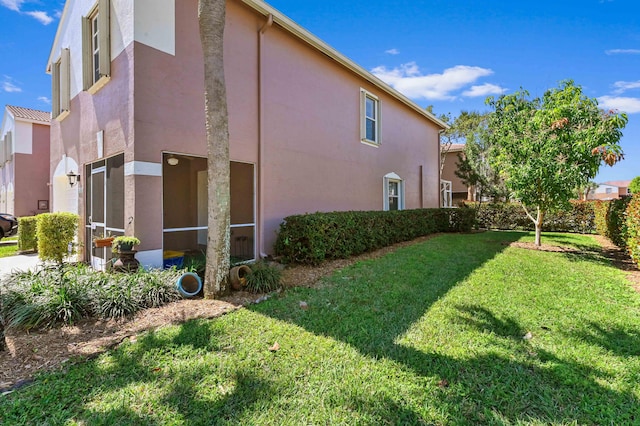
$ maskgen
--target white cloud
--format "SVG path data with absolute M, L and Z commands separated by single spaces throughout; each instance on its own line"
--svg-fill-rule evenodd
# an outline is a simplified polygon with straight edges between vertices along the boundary
M 48 105 L 52 104 L 51 103 L 51 100 L 47 97 L 43 96 L 39 96 L 38 99 L 39 101 L 44 103 Z
M 633 82 L 622 81 L 618 81 L 613 84 L 614 90 L 615 88 L 614 93 L 619 94 L 620 94 L 628 90 L 636 89 L 640 89 L 640 80 L 637 81 Z
M 398 49 L 394 48 L 390 49 L 385 51 L 386 54 L 395 55 L 397 55 L 401 52 Z
M 5 74 L 4 79 L 0 85 L 1 89 L 6 92 L 9 93 L 17 93 L 22 92 L 22 89 L 13 83 L 13 79 Z
M 371 72 L 376 76 L 410 98 L 434 100 L 456 100 L 455 92 L 473 83 L 479 79 L 493 74 L 493 70 L 474 66 L 459 65 L 446 69 L 440 74 L 433 74 L 423 75 L 414 61 L 392 69 L 381 66 L 374 68 Z
M 640 113 L 640 98 L 624 97 L 607 96 L 603 96 L 598 98 L 599 106 L 604 109 L 609 109 L 618 110 L 629 114 Z
M 50 24 L 53 20 L 53 18 L 48 15 L 47 12 L 41 11 L 32 11 L 28 12 L 25 12 L 25 14 L 30 16 L 34 18 L 40 22 L 44 25 L 46 25 Z
M 498 95 L 502 94 L 507 90 L 495 84 L 486 83 L 481 85 L 475 85 L 470 88 L 462 93 L 463 96 L 472 97 L 485 97 L 489 95 Z
M 0 5 L 5 7 L 16 12 L 30 16 L 37 20 L 44 25 L 48 25 L 54 20 L 47 12 L 43 11 L 26 11 L 22 10 L 22 5 L 28 0 L 0 0 Z
M 624 54 L 640 54 L 640 49 L 610 49 L 612 50 L 607 50 L 606 49 L 605 54 L 609 55 Z
M 1 5 L 11 10 L 18 12 L 20 12 L 21 7 L 25 0 L 0 0 L 0 5 Z

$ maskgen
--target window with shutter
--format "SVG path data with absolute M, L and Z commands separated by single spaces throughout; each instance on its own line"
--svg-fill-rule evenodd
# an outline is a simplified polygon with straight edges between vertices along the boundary
M 83 89 L 95 94 L 108 80 L 111 74 L 110 35 L 110 0 L 100 0 L 87 16 L 82 18 L 83 56 Z

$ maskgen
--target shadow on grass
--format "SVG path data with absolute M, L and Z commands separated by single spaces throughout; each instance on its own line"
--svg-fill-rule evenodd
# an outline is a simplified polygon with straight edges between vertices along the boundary
M 473 424 L 529 421 L 591 424 L 610 423 L 623 424 L 640 420 L 636 412 L 639 401 L 632 393 L 624 391 L 616 392 L 602 386 L 596 380 L 605 374 L 580 364 L 561 359 L 550 353 L 533 353 L 522 336 L 527 332 L 512 318 L 497 318 L 487 307 L 459 305 L 460 321 L 482 332 L 492 332 L 503 339 L 505 345 L 519 356 L 505 358 L 496 354 L 485 354 L 470 358 L 459 358 L 437 353 L 424 352 L 396 341 L 429 310 L 431 306 L 467 277 L 506 248 L 505 244 L 490 244 L 494 242 L 516 241 L 524 234 L 519 232 L 501 232 L 475 235 L 442 236 L 417 246 L 409 247 L 405 256 L 390 255 L 378 260 L 359 263 L 336 274 L 322 290 L 307 296 L 313 299 L 308 310 L 292 309 L 291 301 L 256 306 L 251 309 L 263 314 L 298 325 L 315 334 L 329 336 L 357 348 L 361 353 L 374 359 L 387 358 L 402 364 L 422 376 L 448 383 L 465 391 L 440 393 L 440 405 L 449 407 L 449 417 L 465 424 Z M 521 357 L 531 356 L 531 362 L 516 360 Z M 416 424 L 428 419 L 414 418 Z M 599 406 L 592 401 L 608 401 Z M 539 367 L 541 358 L 546 367 Z
M 606 328 L 594 322 L 589 322 L 587 325 L 588 329 L 584 331 L 571 333 L 572 336 L 579 339 L 600 347 L 619 356 L 628 357 L 635 357 L 640 356 L 640 331 L 636 330 L 633 332 L 623 329 L 622 327 L 616 326 Z

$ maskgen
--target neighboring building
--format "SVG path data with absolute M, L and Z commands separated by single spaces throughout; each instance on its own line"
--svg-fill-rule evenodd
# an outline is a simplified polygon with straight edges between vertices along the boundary
M 79 212 L 86 229 L 80 238 L 87 250 L 84 256 L 99 268 L 110 253 L 92 246 L 91 240 L 106 233 L 136 235 L 142 242 L 137 257 L 146 266 L 162 266 L 164 251 L 200 250 L 206 246 L 207 216 L 207 173 L 202 55 L 197 16 L 197 0 L 67 0 L 48 62 L 53 87 L 53 109 L 51 161 L 53 210 Z M 314 211 L 408 209 L 439 206 L 439 133 L 445 124 L 260 0 L 228 0 L 225 36 L 225 65 L 230 129 L 232 256 L 248 260 L 272 253 L 278 227 L 285 216 Z M 79 185 L 70 186 L 67 174 L 81 174 Z
M 441 179 L 441 198 L 443 207 L 450 207 L 458 205 L 466 200 L 471 199 L 468 194 L 473 193 L 469 189 L 455 173 L 459 160 L 458 155 L 464 155 L 465 144 L 451 144 L 445 154 L 443 150 L 442 159 L 443 163 Z
M 631 195 L 629 187 L 631 180 L 625 180 L 623 181 L 611 181 L 600 183 L 597 188 L 593 191 L 589 193 L 588 197 L 589 199 L 604 200 L 609 200 L 621 198 L 624 196 Z
M 12 214 L 16 216 L 31 216 L 49 211 L 49 179 L 50 147 L 49 143 L 51 114 L 47 112 L 14 106 L 6 106 L 0 130 L 0 212 Z

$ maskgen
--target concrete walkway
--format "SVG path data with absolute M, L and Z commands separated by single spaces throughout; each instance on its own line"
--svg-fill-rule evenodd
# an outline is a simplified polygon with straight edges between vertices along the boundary
M 4 257 L 0 258 L 0 277 L 7 275 L 15 271 L 25 271 L 35 269 L 37 266 L 42 264 L 39 258 L 37 252 L 33 254 L 23 254 L 14 256 Z

